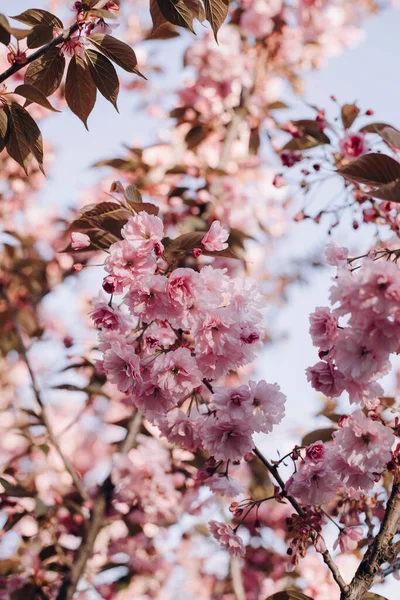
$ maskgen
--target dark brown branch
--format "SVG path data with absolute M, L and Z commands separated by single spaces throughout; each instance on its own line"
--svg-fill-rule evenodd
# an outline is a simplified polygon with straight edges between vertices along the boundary
M 253 451 L 256 455 L 266 467 L 279 486 L 281 495 L 288 500 L 288 501 L 299 515 L 304 518 L 306 516 L 303 509 L 296 500 L 286 490 L 285 484 L 280 475 L 277 467 L 268 461 L 259 450 L 256 446 Z M 348 586 L 343 579 L 339 570 L 332 558 L 328 550 L 325 550 L 322 554 L 323 559 L 330 571 L 335 581 L 338 585 L 343 594 L 348 591 Z M 344 598 L 348 598 L 345 595 Z
M 111 503 L 113 487 L 111 476 L 108 476 L 100 488 L 99 493 L 93 504 L 89 521 L 84 531 L 81 543 L 76 553 L 71 567 L 67 572 L 56 600 L 72 600 L 77 588 L 79 582 L 84 573 L 88 561 L 92 555 L 97 536 L 107 523 L 107 513 Z M 135 446 L 137 434 L 139 432 L 142 419 L 142 411 L 137 411 L 131 418 L 129 424 L 126 437 L 121 443 L 119 449 L 120 452 L 126 454 Z
M 393 484 L 392 491 L 387 504 L 385 514 L 380 529 L 373 542 L 368 548 L 349 587 L 347 595 L 342 593 L 341 600 L 361 600 L 366 592 L 371 588 L 382 564 L 395 559 L 399 549 L 399 544 L 390 545 L 400 522 L 400 483 L 397 482 Z
M 0 74 L 0 84 L 28 65 L 42 56 L 51 49 L 63 43 L 69 39 L 79 28 L 78 22 L 76 22 L 64 32 L 28 56 L 26 62 L 22 64 L 15 63 L 9 67 L 6 71 Z M 100 0 L 95 7 L 100 8 L 104 7 L 108 0 Z

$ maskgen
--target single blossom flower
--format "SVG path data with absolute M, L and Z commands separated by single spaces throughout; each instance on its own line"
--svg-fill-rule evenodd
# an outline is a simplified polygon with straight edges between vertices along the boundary
M 209 523 L 210 532 L 211 532 L 213 536 L 219 543 L 231 556 L 243 557 L 245 553 L 245 550 L 242 539 L 227 525 L 223 523 L 212 520 Z
M 221 226 L 220 221 L 214 221 L 206 235 L 202 238 L 201 243 L 207 251 L 213 252 L 216 251 L 221 251 L 229 247 L 226 242 L 229 236 L 229 232 Z

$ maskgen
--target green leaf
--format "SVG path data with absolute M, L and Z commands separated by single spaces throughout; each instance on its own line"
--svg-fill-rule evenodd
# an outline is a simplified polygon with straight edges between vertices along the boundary
M 74 114 L 78 116 L 88 130 L 87 120 L 95 104 L 96 98 L 96 86 L 91 75 L 88 65 L 78 56 L 74 55 L 70 62 L 67 73 L 65 89 L 65 96 L 67 104 Z
M 392 158 L 384 154 L 376 153 L 370 153 L 361 156 L 347 165 L 338 169 L 337 172 L 346 179 L 350 181 L 377 187 L 383 184 L 388 184 L 396 181 L 400 181 L 400 164 Z
M 344 129 L 349 129 L 359 114 L 361 110 L 354 104 L 344 104 L 341 110 L 341 117 Z
M 24 82 L 40 90 L 46 97 L 54 93 L 60 85 L 63 76 L 65 65 L 65 58 L 60 47 L 56 47 L 50 49 L 41 57 L 30 64 L 25 74 Z
M 136 69 L 137 63 L 136 55 L 131 47 L 118 39 L 106 34 L 91 34 L 87 39 L 108 58 L 126 71 L 137 74 L 143 77 L 143 75 Z
M 320 440 L 323 442 L 327 442 L 332 440 L 332 434 L 338 429 L 331 427 L 329 428 L 324 428 L 318 429 L 305 435 L 302 440 L 301 445 L 303 446 L 307 446 L 316 442 Z
M 21 84 L 15 89 L 13 93 L 19 95 L 23 97 L 31 103 L 35 103 L 54 112 L 60 112 L 52 106 L 43 93 L 37 88 L 31 85 L 27 84 Z
M 119 91 L 119 82 L 117 74 L 113 65 L 105 56 L 95 51 L 89 49 L 86 52 L 87 62 L 93 79 L 99 91 L 115 108 L 118 112 L 117 100 Z
M 13 19 L 28 25 L 34 26 L 39 25 L 50 25 L 56 28 L 64 29 L 64 26 L 61 20 L 56 16 L 45 10 L 41 9 L 29 9 L 18 15 L 11 17 Z
M 38 48 L 50 42 L 53 38 L 53 27 L 50 25 L 36 25 L 27 37 L 27 46 L 31 49 Z
M 8 153 L 22 167 L 27 175 L 27 166 L 31 160 L 32 154 L 36 159 L 43 173 L 43 146 L 41 133 L 36 123 L 27 111 L 23 107 L 14 102 L 7 106 L 9 122 L 9 134 L 6 145 Z
M 214 33 L 215 40 L 217 41 L 217 35 L 219 30 L 221 26 L 225 20 L 228 13 L 229 5 L 229 0 L 204 0 L 206 18 L 209 22 L 211 26 Z
M 167 21 L 175 25 L 187 28 L 194 33 L 193 24 L 193 16 L 190 9 L 183 0 L 157 0 L 158 6 L 162 14 Z

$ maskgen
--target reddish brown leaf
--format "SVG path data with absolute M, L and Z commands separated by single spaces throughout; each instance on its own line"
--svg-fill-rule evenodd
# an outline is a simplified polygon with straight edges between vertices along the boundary
M 50 49 L 41 57 L 30 64 L 25 74 L 24 82 L 40 90 L 46 97 L 54 93 L 60 85 L 63 76 L 65 65 L 65 59 L 61 49 L 57 47 Z
M 32 29 L 24 30 L 20 29 L 11 27 L 5 15 L 0 14 L 0 43 L 7 45 L 10 43 L 11 35 L 13 35 L 17 40 L 21 40 L 27 37 L 30 33 Z
M 359 114 L 360 110 L 355 104 L 344 104 L 341 110 L 341 117 L 344 129 L 349 129 Z
M 116 64 L 128 72 L 134 73 L 144 77 L 137 69 L 137 58 L 132 48 L 128 45 L 118 39 L 106 34 L 93 34 L 88 37 L 89 41 L 108 58 Z
M 306 595 L 300 591 L 295 589 L 288 589 L 283 591 L 275 593 L 267 598 L 266 600 L 313 600 L 311 597 Z
M 23 23 L 27 25 L 33 26 L 40 25 L 49 25 L 58 28 L 63 29 L 63 24 L 61 20 L 56 16 L 45 10 L 41 9 L 29 9 L 18 15 L 11 17 L 13 19 Z
M 43 93 L 37 88 L 31 85 L 27 84 L 21 84 L 15 89 L 13 93 L 19 95 L 23 97 L 30 102 L 36 103 L 52 111 L 56 112 L 60 112 L 52 106 Z
M 197 147 L 207 136 L 207 132 L 205 128 L 201 125 L 197 125 L 188 131 L 185 137 L 185 141 L 188 149 L 191 150 Z
M 77 115 L 88 130 L 87 120 L 95 104 L 96 98 L 96 86 L 91 75 L 88 65 L 78 56 L 74 55 L 71 60 L 68 68 L 66 80 L 65 91 L 66 102 L 73 113 Z
M 204 0 L 206 18 L 209 22 L 213 30 L 216 41 L 218 32 L 221 26 L 225 20 L 228 13 L 229 5 L 229 0 Z
M 31 160 L 32 154 L 36 159 L 42 171 L 43 169 L 43 156 L 42 137 L 38 126 L 29 114 L 23 107 L 16 103 L 11 103 L 7 108 L 9 123 L 9 133 L 6 145 L 8 153 L 17 163 L 21 165 L 27 174 L 27 166 Z
M 377 186 L 394 182 L 400 180 L 400 164 L 395 160 L 387 155 L 376 153 L 369 153 L 358 158 L 347 165 L 338 169 L 338 173 L 349 181 L 360 183 L 372 186 Z
M 38 25 L 33 28 L 31 33 L 27 37 L 27 44 L 28 48 L 33 49 L 38 48 L 50 42 L 53 38 L 53 27 L 50 25 Z
M 194 33 L 193 26 L 193 17 L 192 12 L 183 0 L 157 0 L 159 9 L 166 20 L 171 23 L 189 29 Z
M 305 435 L 302 440 L 301 445 L 303 446 L 307 446 L 316 442 L 320 440 L 323 442 L 327 442 L 332 440 L 332 435 L 337 429 L 331 427 L 329 428 L 324 428 L 318 429 Z
M 108 58 L 98 52 L 89 49 L 86 52 L 87 62 L 93 79 L 99 92 L 112 104 L 118 112 L 117 102 L 119 90 L 119 82 L 117 74 L 114 67 Z
M 0 152 L 5 148 L 7 139 L 8 125 L 8 118 L 6 110 L 5 110 L 1 108 L 0 111 Z
M 400 132 L 394 128 L 389 126 L 388 126 L 381 129 L 380 132 L 381 137 L 389 144 L 397 149 L 400 149 Z
M 375 122 L 377 123 L 370 123 L 364 126 L 360 129 L 360 132 L 365 133 L 375 133 L 379 134 L 381 130 L 382 129 L 386 127 L 391 127 L 389 124 L 380 122 Z

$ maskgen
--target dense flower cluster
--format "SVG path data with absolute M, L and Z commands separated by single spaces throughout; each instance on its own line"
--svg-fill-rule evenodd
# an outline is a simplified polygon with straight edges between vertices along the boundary
M 332 398 L 339 396 L 346 389 L 351 403 L 359 403 L 369 408 L 376 406 L 379 397 L 383 395 L 383 389 L 376 381 L 390 370 L 389 356 L 398 350 L 400 343 L 400 317 L 399 310 L 400 288 L 400 271 L 397 265 L 390 261 L 374 261 L 372 257 L 364 263 L 361 269 L 353 272 L 344 259 L 346 253 L 343 249 L 337 248 L 332 258 L 333 249 L 329 247 L 328 251 L 331 261 L 338 266 L 338 272 L 331 290 L 331 302 L 335 307 L 332 311 L 328 308 L 318 308 L 310 317 L 310 332 L 314 345 L 318 347 L 321 361 L 307 369 L 307 375 L 314 388 Z M 339 327 L 338 319 L 348 317 Z
M 96 303 L 92 312 L 92 319 L 101 330 L 99 347 L 103 354 L 101 367 L 110 382 L 114 383 L 122 393 L 127 395 L 125 402 L 143 411 L 146 418 L 157 425 L 163 434 L 171 441 L 192 450 L 202 447 L 217 460 L 239 461 L 253 448 L 252 435 L 256 432 L 268 433 L 283 418 L 285 398 L 276 384 L 272 385 L 263 381 L 233 388 L 216 387 L 210 395 L 210 383 L 251 362 L 261 344 L 262 298 L 256 286 L 228 276 L 226 270 L 207 265 L 198 270 L 182 267 L 174 268 L 166 262 L 163 243 L 163 224 L 160 218 L 142 211 L 130 218 L 122 230 L 123 239 L 111 246 L 105 264 L 108 285 L 111 277 L 115 294 L 108 305 L 103 300 Z M 227 234 L 216 220 L 200 243 L 210 252 L 226 249 Z M 118 308 L 114 306 L 116 295 L 123 298 Z

